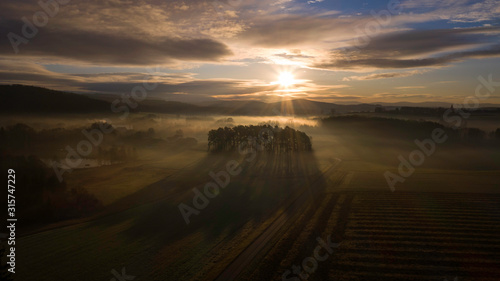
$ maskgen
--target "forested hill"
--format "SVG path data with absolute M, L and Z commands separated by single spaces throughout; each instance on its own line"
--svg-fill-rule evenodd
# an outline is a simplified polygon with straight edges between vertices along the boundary
M 313 116 L 333 113 L 345 113 L 355 111 L 365 111 L 374 112 L 376 105 L 361 104 L 357 105 L 343 105 L 299 99 L 287 101 L 286 103 L 278 102 L 268 103 L 261 101 L 235 101 L 215 100 L 208 103 L 199 103 L 193 104 L 189 102 L 174 101 L 153 96 L 140 102 L 136 108 L 127 108 L 132 112 L 147 112 L 171 114 L 211 115 L 215 114 L 226 115 L 270 116 L 279 115 L 290 115 Z M 80 94 L 57 91 L 39 87 L 19 85 L 0 85 L 0 108 L 2 113 L 26 113 L 43 114 L 50 113 L 54 114 L 67 113 L 87 113 L 98 112 L 111 113 L 111 103 L 116 100 L 120 100 L 119 108 L 125 105 L 118 94 L 88 93 Z
M 78 113 L 101 112 L 111 112 L 110 103 L 103 101 L 92 99 L 88 97 L 76 94 L 61 92 L 38 87 L 18 85 L 0 85 L 0 112 L 5 113 Z

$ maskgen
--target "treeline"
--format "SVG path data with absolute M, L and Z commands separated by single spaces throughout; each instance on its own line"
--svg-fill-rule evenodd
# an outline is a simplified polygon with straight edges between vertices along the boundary
M 447 111 L 452 110 L 453 112 L 457 111 L 453 108 L 435 107 L 419 107 L 403 106 L 399 107 L 389 106 L 377 106 L 374 111 L 377 113 L 382 113 L 398 115 L 421 115 L 442 117 Z M 500 114 L 500 108 L 485 108 L 469 109 L 465 108 L 459 110 L 464 114 L 479 115 L 490 114 Z
M 297 151 L 311 151 L 312 147 L 311 138 L 305 133 L 289 127 L 281 128 L 277 126 L 266 125 L 248 126 L 239 125 L 231 128 L 226 127 L 209 131 L 208 136 L 208 150 L 213 152 L 228 151 L 234 151 L 244 147 L 250 143 L 257 142 L 257 144 L 263 146 L 266 151 L 278 153 Z
M 500 141 L 500 128 L 491 132 L 487 132 L 477 128 L 455 128 L 441 124 L 436 122 L 420 120 L 410 120 L 394 118 L 370 117 L 355 115 L 345 115 L 341 116 L 332 116 L 321 120 L 322 127 L 334 129 L 351 134 L 377 136 L 387 138 L 394 138 L 409 139 L 420 138 L 424 136 L 428 136 L 435 128 L 440 128 L 445 131 L 450 141 L 455 142 L 473 143 L 484 142 L 496 142 Z
M 71 128 L 56 128 L 37 130 L 23 123 L 17 123 L 17 124 L 0 128 L 0 145 L 2 149 L 19 154 L 37 154 L 42 151 L 53 151 L 63 148 L 67 145 L 72 145 L 86 138 L 82 133 L 82 130 L 91 131 L 99 127 L 100 122 L 96 122 L 87 127 Z M 118 136 L 116 129 L 106 136 L 105 141 L 116 140 Z
M 15 171 L 15 178 L 13 195 L 15 196 L 16 210 L 16 216 L 26 225 L 33 223 L 51 222 L 88 215 L 101 207 L 101 202 L 83 188 L 79 187 L 68 188 L 64 181 L 60 182 L 52 169 L 47 167 L 41 160 L 34 156 L 14 156 L 4 153 L 0 160 L 0 166 L 3 171 L 11 169 Z M 1 192 L 7 199 L 7 187 Z
M 19 123 L 14 125 L 0 128 L 0 151 L 8 151 L 12 154 L 23 155 L 38 155 L 42 158 L 49 158 L 53 160 L 64 158 L 67 152 L 64 148 L 68 145 L 72 145 L 86 139 L 82 133 L 82 129 L 89 131 L 94 130 L 99 127 L 99 123 L 95 123 L 86 128 L 70 129 L 60 128 L 50 129 L 46 129 L 38 131 L 23 123 Z M 99 145 L 98 149 L 93 149 L 92 153 L 85 157 L 92 158 L 102 161 L 115 162 L 120 161 L 135 160 L 137 157 L 137 152 L 135 146 L 128 144 L 124 144 L 124 140 L 128 140 L 123 134 L 118 131 L 114 131 L 102 139 L 104 141 Z M 145 139 L 151 136 L 140 135 L 134 139 Z M 143 132 L 136 132 L 137 135 Z M 119 145 L 114 143 L 120 143 Z

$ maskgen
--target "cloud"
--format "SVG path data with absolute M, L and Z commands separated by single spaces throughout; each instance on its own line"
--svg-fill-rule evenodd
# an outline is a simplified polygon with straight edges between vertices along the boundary
M 328 101 L 341 100 L 345 101 L 354 100 L 358 100 L 363 98 L 362 96 L 348 95 L 331 94 L 329 95 L 310 95 L 309 98 L 311 98 L 315 100 L 330 100 Z
M 366 67 L 394 69 L 407 68 L 427 67 L 436 66 L 442 66 L 468 58 L 476 58 L 495 57 L 500 56 L 500 45 L 495 45 L 486 49 L 471 51 L 461 52 L 443 56 L 418 59 L 394 59 L 384 58 L 380 59 L 376 58 L 360 59 L 347 61 L 343 61 L 327 64 L 322 64 L 316 65 L 316 67 L 325 68 L 334 68 L 339 67 L 346 69 L 360 67 Z
M 237 40 L 255 47 L 276 48 L 302 47 L 321 48 L 334 45 L 339 46 L 346 46 L 351 41 L 361 36 L 365 36 L 367 26 L 371 26 L 378 23 L 377 19 L 370 14 L 347 15 L 335 10 L 314 10 L 309 4 L 305 7 L 299 7 L 290 12 L 255 14 L 253 18 L 249 19 L 245 29 L 236 36 Z M 395 31 L 408 29 L 405 25 L 412 23 L 417 23 L 426 22 L 432 19 L 438 19 L 435 15 L 422 15 L 392 14 L 387 23 L 382 24 L 376 34 L 384 34 Z
M 33 85 L 68 91 L 78 91 L 87 92 L 91 91 L 87 85 L 102 83 L 113 83 L 117 84 L 124 83 L 133 83 L 140 84 L 147 80 L 148 81 L 160 83 L 181 83 L 194 80 L 195 73 L 161 73 L 157 71 L 160 69 L 149 69 L 143 72 L 127 72 L 105 73 L 77 74 L 61 73 L 50 71 L 45 68 L 41 65 L 21 60 L 5 60 L 0 59 L 0 80 L 4 84 L 24 84 Z
M 389 93 L 378 93 L 366 98 L 381 99 L 426 99 L 435 100 L 436 98 L 435 96 L 428 94 L 409 94 Z
M 351 38 L 355 23 L 358 24 L 365 19 L 358 19 L 358 22 L 352 19 L 333 18 L 331 15 L 327 16 L 315 15 L 303 15 L 281 14 L 283 15 L 262 16 L 257 19 L 255 23 L 239 34 L 237 38 L 254 46 L 273 48 L 281 48 L 297 46 L 314 43 L 316 45 L 333 37 L 335 37 L 339 40 Z
M 500 32 L 500 27 L 476 27 L 474 28 L 446 29 L 422 30 L 410 30 L 382 35 L 372 38 L 366 47 L 360 47 L 362 54 L 367 54 L 370 56 L 376 56 L 391 57 L 395 55 L 399 57 L 420 55 L 436 53 L 436 52 L 445 51 L 450 48 L 465 47 L 469 47 L 473 45 L 487 44 L 496 41 Z
M 153 92 L 151 90 L 152 96 L 161 96 L 162 94 L 173 93 L 187 93 L 192 95 L 211 96 L 216 96 L 234 95 L 238 96 L 242 95 L 251 94 L 258 92 L 272 91 L 278 87 L 274 85 L 265 85 L 254 81 L 227 79 L 208 79 L 204 80 L 196 80 L 179 83 L 168 83 L 160 82 Z M 136 86 L 141 85 L 141 83 L 132 83 L 124 82 L 120 83 L 108 82 L 102 83 L 89 83 L 85 84 L 85 88 L 89 91 L 112 93 L 121 93 L 128 92 Z
M 399 87 L 395 87 L 395 89 L 403 90 L 410 89 L 424 89 L 427 87 L 425 86 L 403 86 Z
M 159 37 L 153 40 L 137 38 L 118 33 L 114 34 L 104 34 L 97 32 L 74 30 L 39 29 L 38 34 L 26 44 L 20 44 L 18 56 L 47 57 L 76 60 L 92 64 L 113 65 L 135 65 L 168 64 L 178 60 L 197 61 L 215 61 L 232 54 L 226 45 L 211 39 L 182 39 L 170 37 Z M 12 30 L 21 30 L 22 22 L 18 21 L 10 21 L 1 27 L 0 34 L 7 34 Z M 5 56 L 13 54 L 13 48 L 8 40 L 1 40 L 0 45 L 0 54 Z
M 395 69 L 425 67 L 442 66 L 468 58 L 479 58 L 500 56 L 500 47 L 497 43 L 500 31 L 500 27 L 494 26 L 492 27 L 485 27 L 454 29 L 424 30 L 426 31 L 414 30 L 394 33 L 378 36 L 372 39 L 366 47 L 352 47 L 332 51 L 330 61 L 317 63 L 313 67 L 328 69 L 347 69 L 366 68 Z
M 500 12 L 498 0 L 468 1 L 470 0 L 411 0 L 402 2 L 403 9 L 407 10 L 411 10 L 415 12 L 419 12 L 437 16 L 441 19 L 449 20 L 451 22 L 457 22 L 468 23 L 490 21 L 498 19 Z
M 48 87 L 56 89 L 84 92 L 115 94 L 128 93 L 136 86 L 140 86 L 143 82 L 148 81 L 148 83 L 157 83 L 158 85 L 155 89 L 150 91 L 152 97 L 160 97 L 164 94 L 185 93 L 192 95 L 205 96 L 243 95 L 261 92 L 272 92 L 276 90 L 278 86 L 255 80 L 223 79 L 195 79 L 193 73 L 128 72 L 118 73 L 70 74 L 53 72 L 46 69 L 41 65 L 25 62 L 0 60 L 0 81 L 5 84 L 24 84 Z
M 426 72 L 427 71 L 423 71 L 415 70 L 413 71 L 401 72 L 381 73 L 377 73 L 361 76 L 355 76 L 345 77 L 344 76 L 343 81 L 357 81 L 368 80 L 381 79 L 394 78 L 407 77 Z
M 21 16 L 32 20 L 33 13 L 42 9 L 35 0 L 0 1 L 0 36 L 5 39 L 0 42 L 0 79 L 6 83 L 23 83 L 76 91 L 128 92 L 132 86 L 142 82 L 141 66 L 158 65 L 187 70 L 201 73 L 205 77 L 238 77 L 238 72 L 227 66 L 248 66 L 248 76 L 265 77 L 260 70 L 278 65 L 296 68 L 298 74 L 309 67 L 308 78 L 314 77 L 321 84 L 333 83 L 339 77 L 323 70 L 349 71 L 343 81 L 355 81 L 405 77 L 422 73 L 423 69 L 449 66 L 456 62 L 474 58 L 488 58 L 500 56 L 498 17 L 500 10 L 497 0 L 470 1 L 466 0 L 401 0 L 404 13 L 391 15 L 390 19 L 381 23 L 367 11 L 363 13 L 353 13 L 342 3 L 330 3 L 326 5 L 314 5 L 322 1 L 262 0 L 228 1 L 220 0 L 218 6 L 211 0 L 170 1 L 156 0 L 72 0 L 66 5 L 61 5 L 59 10 L 28 44 L 20 44 L 20 54 L 15 55 L 7 37 L 8 32 L 21 33 Z M 168 73 L 154 76 L 159 85 L 157 95 L 179 93 L 227 98 L 266 97 L 277 94 L 276 86 L 249 79 L 196 79 L 193 73 L 181 74 Z M 373 88 L 340 89 L 346 85 L 317 85 L 309 80 L 296 85 L 296 91 L 279 94 L 321 99 L 327 98 L 350 99 Z M 51 64 L 54 69 L 70 69 L 78 71 L 106 71 L 89 75 L 56 73 L 43 68 L 42 64 Z M 366 31 L 377 21 L 381 27 L 375 32 Z M 369 43 L 365 47 L 355 43 L 364 39 Z M 460 80 L 464 71 L 458 71 L 455 80 Z M 456 28 L 466 26 L 472 26 L 471 22 L 480 27 Z M 39 64 L 28 64 L 30 60 Z
M 314 58 L 314 56 L 309 56 L 301 54 L 300 53 L 296 54 L 281 53 L 279 54 L 275 54 L 273 55 L 279 57 L 292 60 L 295 59 L 305 59 Z
M 157 87 L 153 90 L 148 91 L 148 96 L 152 98 L 171 98 L 182 93 L 192 99 L 214 97 L 221 99 L 233 99 L 262 98 L 268 100 L 277 99 L 280 95 L 289 98 L 296 98 L 301 97 L 312 98 L 333 97 L 339 99 L 352 99 L 356 97 L 336 93 L 340 89 L 348 88 L 350 86 L 341 84 L 333 85 L 317 85 L 309 80 L 299 80 L 292 89 L 283 89 L 278 85 L 252 79 L 224 79 L 220 78 L 206 79 L 197 79 L 195 73 L 163 73 L 161 69 L 157 69 L 152 72 L 128 72 L 106 73 L 75 74 L 51 72 L 40 65 L 24 61 L 0 60 L 0 80 L 4 84 L 23 84 L 39 86 L 66 91 L 94 93 L 115 94 L 129 93 L 134 87 L 142 85 L 146 81 L 150 83 L 156 83 Z

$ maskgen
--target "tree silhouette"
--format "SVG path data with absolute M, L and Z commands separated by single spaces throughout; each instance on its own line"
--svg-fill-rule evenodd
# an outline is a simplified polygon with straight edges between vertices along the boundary
M 298 151 L 311 151 L 312 147 L 311 138 L 304 133 L 289 127 L 281 128 L 277 126 L 272 127 L 268 124 L 253 126 L 255 125 L 246 126 L 239 125 L 232 128 L 225 127 L 209 131 L 208 136 L 208 150 L 213 152 L 228 151 L 233 151 L 238 149 L 242 145 L 256 145 L 260 146 L 264 150 L 271 152 L 278 153 Z

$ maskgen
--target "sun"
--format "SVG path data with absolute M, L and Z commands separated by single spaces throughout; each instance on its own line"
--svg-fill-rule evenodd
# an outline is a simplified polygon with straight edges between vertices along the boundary
M 288 72 L 281 72 L 278 78 L 278 84 L 279 84 L 284 87 L 288 87 L 292 85 L 296 82 L 292 73 Z

